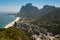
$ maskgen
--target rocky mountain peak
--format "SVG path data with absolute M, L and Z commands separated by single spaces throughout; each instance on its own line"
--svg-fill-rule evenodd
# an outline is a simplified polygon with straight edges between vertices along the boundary
M 28 3 L 24 6 L 32 6 L 32 3 Z
M 54 6 L 46 5 L 45 4 L 43 8 L 47 9 L 50 8 L 57 8 Z

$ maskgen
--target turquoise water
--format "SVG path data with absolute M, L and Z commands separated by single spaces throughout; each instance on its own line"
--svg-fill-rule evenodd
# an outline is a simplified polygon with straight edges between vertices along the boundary
M 1 14 L 0 12 L 0 28 L 4 28 L 6 25 L 16 19 L 15 18 L 15 17 L 11 15 Z

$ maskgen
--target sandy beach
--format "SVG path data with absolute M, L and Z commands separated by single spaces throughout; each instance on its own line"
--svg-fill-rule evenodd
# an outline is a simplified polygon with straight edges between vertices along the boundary
M 14 25 L 15 22 L 19 21 L 20 17 L 16 17 L 16 19 L 10 23 L 5 26 L 4 28 L 8 28 Z

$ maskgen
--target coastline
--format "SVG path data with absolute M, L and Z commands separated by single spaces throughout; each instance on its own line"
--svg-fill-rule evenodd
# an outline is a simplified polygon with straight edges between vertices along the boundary
M 5 26 L 4 28 L 8 28 L 14 25 L 14 21 L 15 22 L 19 21 L 20 17 L 16 17 L 16 19 Z

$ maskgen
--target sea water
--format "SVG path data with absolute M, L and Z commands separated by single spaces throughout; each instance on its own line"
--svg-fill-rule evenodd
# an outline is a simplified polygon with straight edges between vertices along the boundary
M 0 12 L 0 28 L 3 28 L 8 24 L 14 20 L 15 20 L 15 16 L 13 15 L 1 14 Z

